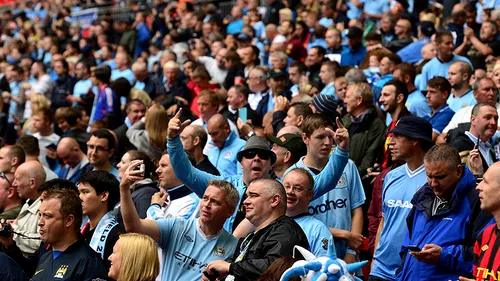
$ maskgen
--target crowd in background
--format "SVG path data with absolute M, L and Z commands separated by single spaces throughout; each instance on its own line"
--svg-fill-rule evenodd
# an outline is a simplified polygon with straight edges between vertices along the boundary
M 230 7 L 217 1 L 119 1 L 89 24 L 74 16 L 88 7 L 103 8 L 103 1 L 19 0 L 2 13 L 0 31 L 0 244 L 0 280 L 200 280 L 276 280 L 301 257 L 292 255 L 294 246 L 306 247 L 315 257 L 325 256 L 332 242 L 337 256 L 348 264 L 366 260 L 371 264 L 354 274 L 369 281 L 400 280 L 500 280 L 500 176 L 500 140 L 498 130 L 500 75 L 500 0 L 417 0 L 236 0 Z

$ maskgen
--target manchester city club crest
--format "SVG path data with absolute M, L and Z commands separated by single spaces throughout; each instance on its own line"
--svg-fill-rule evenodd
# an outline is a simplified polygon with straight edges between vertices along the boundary
M 225 250 L 223 245 L 218 245 L 214 248 L 213 255 L 214 255 L 218 257 L 222 257 L 225 256 L 226 252 L 226 250 Z
M 329 239 L 325 238 L 321 240 L 323 249 L 326 250 L 328 249 L 328 240 Z
M 54 276 L 54 278 L 60 278 L 60 279 L 64 278 L 64 276 L 69 266 L 67 265 L 61 265 Z

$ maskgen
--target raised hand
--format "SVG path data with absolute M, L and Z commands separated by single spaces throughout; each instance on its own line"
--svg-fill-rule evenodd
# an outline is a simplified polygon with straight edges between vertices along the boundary
M 482 175 L 483 173 L 483 166 L 482 161 L 479 150 L 478 151 L 477 145 L 475 145 L 473 151 L 472 149 L 469 153 L 469 167 L 471 171 L 474 175 Z
M 180 134 L 186 126 L 188 126 L 191 122 L 191 120 L 187 120 L 183 122 L 181 122 L 180 117 L 182 113 L 182 107 L 175 115 L 174 117 L 170 119 L 169 124 L 167 131 L 167 135 L 168 139 L 172 139 L 180 135 Z
M 335 132 L 329 128 L 325 128 L 332 136 L 336 144 L 341 148 L 347 150 L 349 149 L 349 137 L 348 130 L 344 127 L 339 118 L 338 116 L 336 119 L 337 129 Z
M 120 184 L 120 188 L 122 192 L 129 192 L 131 186 L 137 182 L 143 179 L 144 179 L 144 174 L 143 176 L 144 171 L 138 170 L 135 169 L 140 166 L 144 162 L 141 160 L 133 160 L 135 161 L 131 161 L 122 178 Z

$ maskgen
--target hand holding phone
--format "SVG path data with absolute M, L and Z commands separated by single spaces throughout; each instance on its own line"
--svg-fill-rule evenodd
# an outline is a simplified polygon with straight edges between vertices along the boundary
M 414 245 L 410 245 L 409 247 L 408 245 L 408 249 L 413 252 L 420 252 L 422 251 L 418 246 Z

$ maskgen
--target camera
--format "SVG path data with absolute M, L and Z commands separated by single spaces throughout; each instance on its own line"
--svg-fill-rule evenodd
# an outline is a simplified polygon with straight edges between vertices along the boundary
M 8 223 L 5 221 L 3 220 L 0 222 L 2 226 L 0 229 L 0 237 L 8 238 L 9 237 L 12 235 L 12 226 Z

